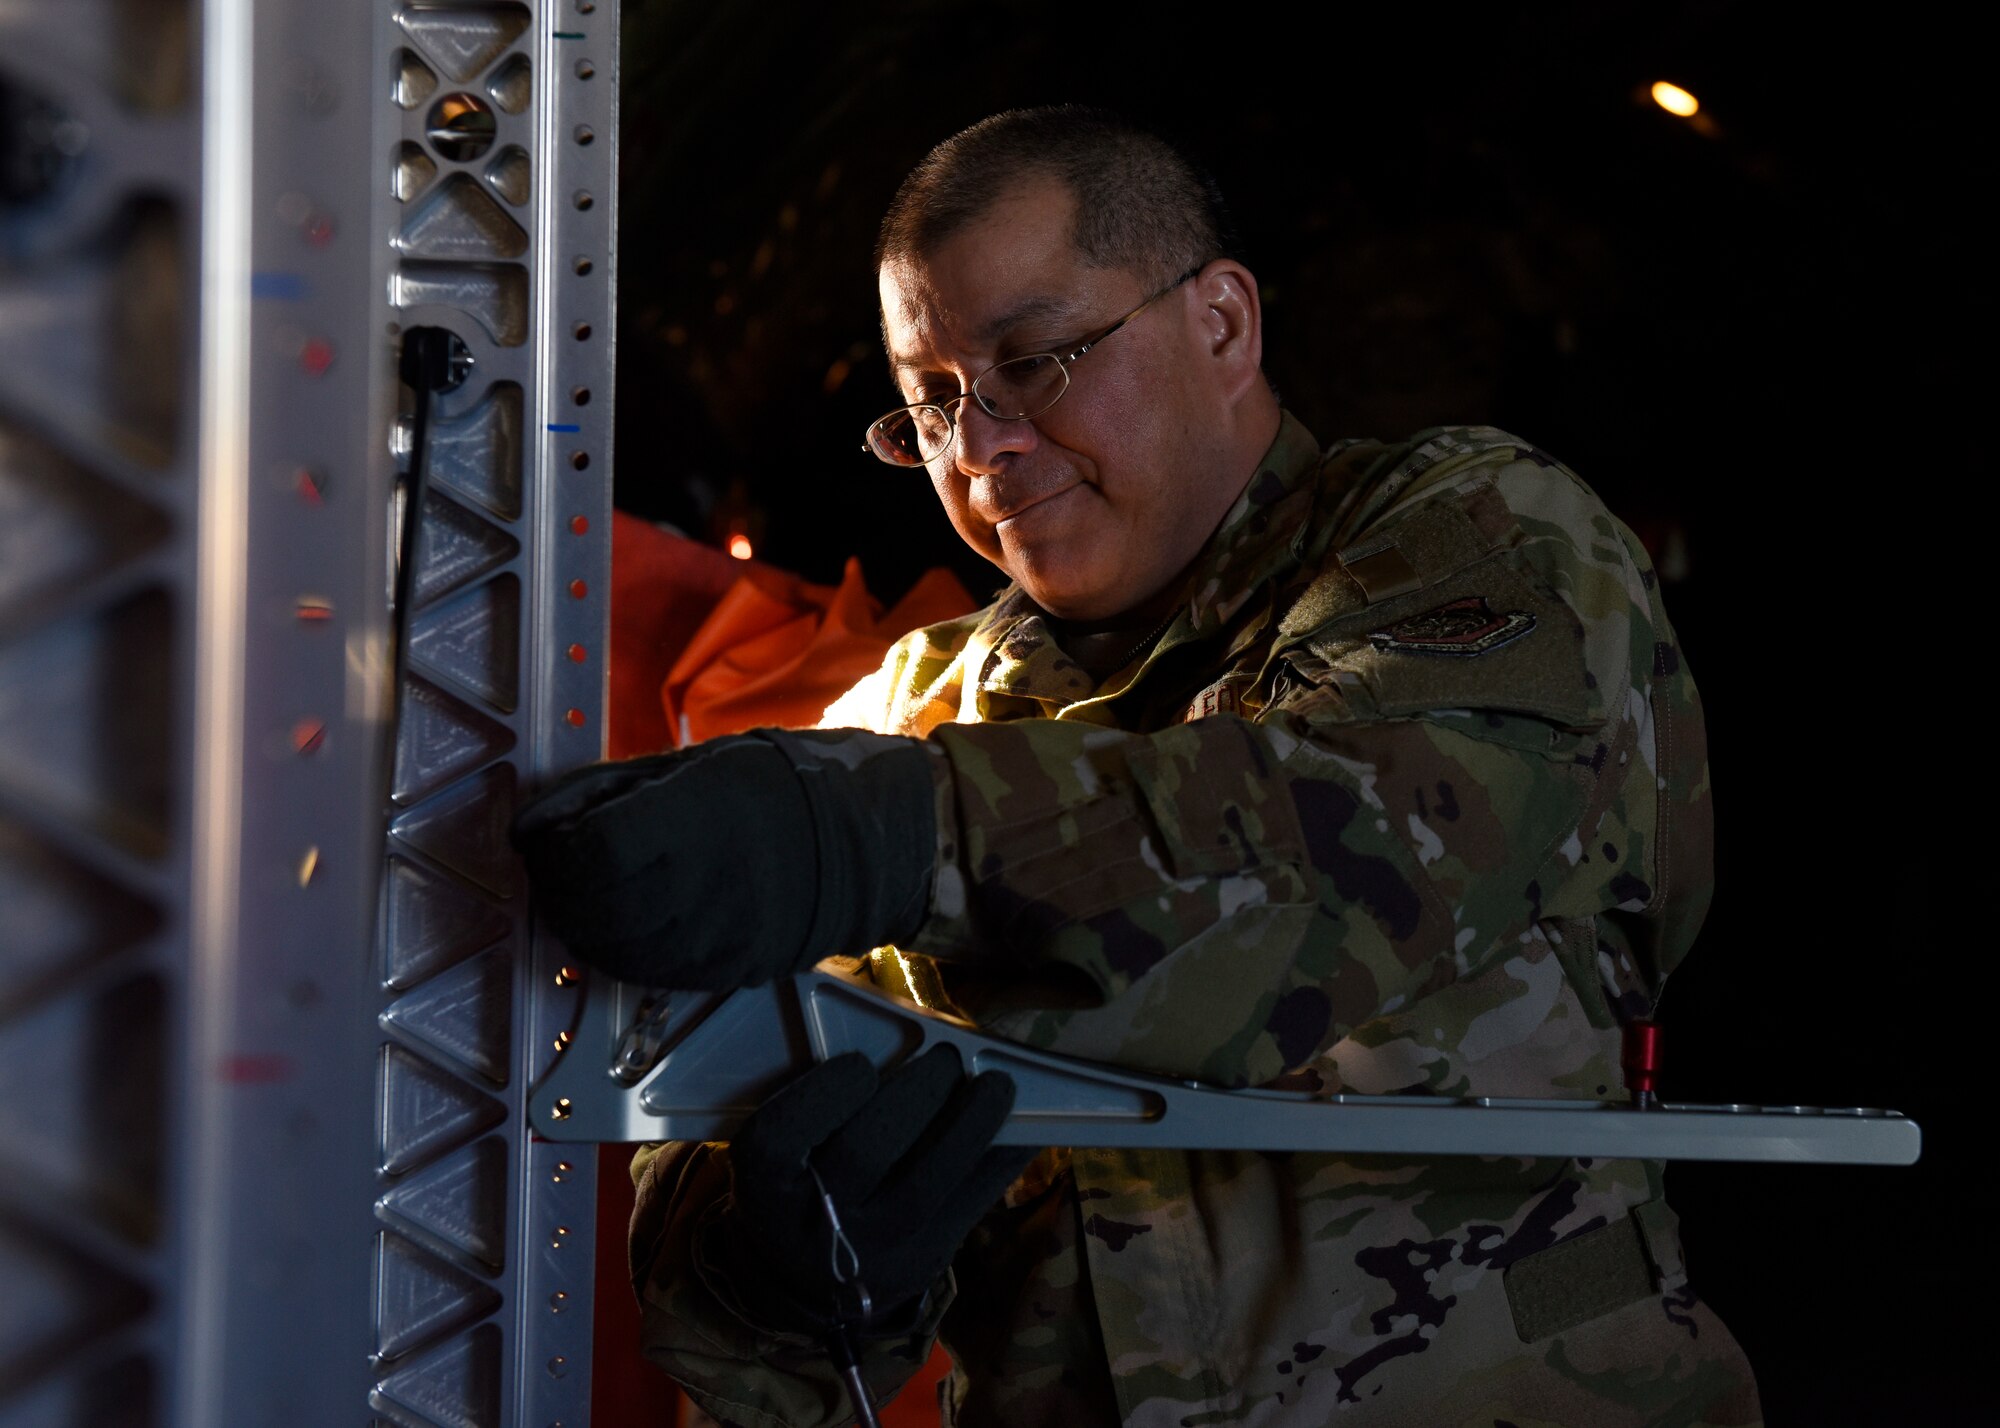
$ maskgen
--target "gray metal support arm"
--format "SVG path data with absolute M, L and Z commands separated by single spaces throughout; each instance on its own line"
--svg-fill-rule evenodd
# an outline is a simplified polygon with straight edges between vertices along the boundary
M 816 972 L 731 994 L 653 992 L 593 976 L 568 1051 L 529 1098 L 536 1134 L 568 1141 L 727 1140 L 761 1100 L 811 1065 L 841 1052 L 858 1051 L 885 1067 L 942 1041 L 956 1047 L 969 1071 L 1003 1070 L 1017 1082 L 1017 1104 L 999 1143 L 1423 1155 L 1491 1155 L 1908 1165 L 1919 1157 L 1918 1124 L 1893 1110 L 1666 1104 L 1649 1110 L 1593 1101 L 1338 1095 L 1220 1089 L 1043 1053 L 990 1036 L 965 1023 L 828 974 Z

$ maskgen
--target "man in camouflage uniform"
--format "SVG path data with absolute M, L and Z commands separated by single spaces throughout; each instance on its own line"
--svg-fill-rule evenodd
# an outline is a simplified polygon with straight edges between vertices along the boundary
M 945 144 L 908 181 L 886 226 L 880 264 L 887 344 L 906 401 L 930 407 L 870 432 L 879 454 L 925 463 L 960 533 L 1016 580 L 986 611 L 905 637 L 881 669 L 828 711 L 828 727 L 873 729 L 800 757 L 865 765 L 894 748 L 923 752 L 936 842 L 921 913 L 869 961 L 881 981 L 1034 1047 L 1230 1087 L 1603 1099 L 1620 1098 L 1621 1025 L 1649 1013 L 1709 904 L 1711 818 L 1700 706 L 1643 550 L 1575 475 L 1538 449 L 1490 428 L 1443 428 L 1398 445 L 1348 440 L 1323 451 L 1262 381 L 1259 299 L 1210 194 L 1164 145 L 1096 115 L 1042 110 L 992 119 Z M 1728 1331 L 1689 1287 L 1657 1163 L 1075 1149 L 1041 1153 L 975 1227 L 908 1332 L 863 1345 L 870 1384 L 891 1392 L 942 1337 L 955 1359 L 945 1421 L 969 1424 L 1743 1425 L 1760 1419 L 1752 1374 Z M 760 1321 L 700 1251 L 701 1228 L 731 1196 L 726 1147 L 677 1145 L 642 1153 L 632 1249 L 649 1353 L 726 1423 L 823 1428 L 854 1416 L 817 1339 Z M 1062 360 L 1060 402 L 1021 420 L 989 368 L 1044 351 Z

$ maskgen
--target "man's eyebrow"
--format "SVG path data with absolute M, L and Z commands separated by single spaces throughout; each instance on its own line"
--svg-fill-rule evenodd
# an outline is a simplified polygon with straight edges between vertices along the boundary
M 975 329 L 973 335 L 979 341 L 993 341 L 1026 324 L 1046 321 L 1077 322 L 1082 320 L 1083 311 L 1073 299 L 1041 295 L 1022 300 Z M 891 354 L 892 372 L 932 370 L 934 364 L 916 356 L 898 357 Z
M 1080 310 L 1074 299 L 1039 295 L 1024 299 L 980 327 L 974 335 L 982 341 L 994 340 L 1027 323 L 1052 319 L 1074 320 L 1080 317 Z

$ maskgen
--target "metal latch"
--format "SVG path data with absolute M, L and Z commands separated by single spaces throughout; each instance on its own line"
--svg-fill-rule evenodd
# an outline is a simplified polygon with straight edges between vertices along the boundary
M 635 1086 L 658 1064 L 665 1050 L 669 1022 L 670 994 L 662 989 L 650 989 L 642 993 L 637 1010 L 619 1040 L 610 1067 L 611 1076 L 622 1085 Z

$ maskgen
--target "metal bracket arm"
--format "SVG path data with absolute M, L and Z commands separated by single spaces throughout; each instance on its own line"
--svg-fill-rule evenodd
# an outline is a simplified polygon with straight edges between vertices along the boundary
M 941 1041 L 956 1046 L 969 1072 L 1001 1069 L 1017 1082 L 1016 1109 L 997 1139 L 1003 1144 L 1327 1152 L 1347 1154 L 1488 1155 L 1907 1165 L 1920 1154 L 1920 1127 L 1894 1111 L 1729 1105 L 1662 1105 L 1650 1110 L 1594 1101 L 1339 1095 L 1222 1089 L 1137 1073 L 1033 1050 L 829 974 L 816 972 L 737 992 L 675 994 L 663 1019 L 662 993 L 593 976 L 570 1049 L 529 1099 L 534 1130 L 547 1139 L 585 1141 L 728 1140 L 749 1111 L 811 1064 L 850 1050 L 886 1067 Z M 632 1082 L 631 1031 L 639 1024 L 660 1052 L 656 1065 Z

